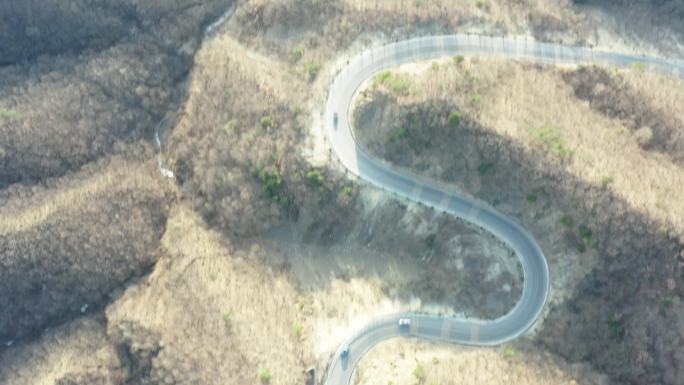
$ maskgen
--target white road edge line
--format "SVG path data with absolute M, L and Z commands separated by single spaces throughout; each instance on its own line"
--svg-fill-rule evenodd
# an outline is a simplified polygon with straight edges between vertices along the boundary
M 336 351 L 327 373 L 325 385 L 348 385 L 358 361 L 375 345 L 387 339 L 405 335 L 397 321 L 401 318 L 411 318 L 410 336 L 476 346 L 496 346 L 517 338 L 531 328 L 541 314 L 548 296 L 549 284 L 548 264 L 541 250 L 530 234 L 514 221 L 485 204 L 404 174 L 370 155 L 355 142 L 349 120 L 350 105 L 357 89 L 365 81 L 379 71 L 413 61 L 452 55 L 488 55 L 555 63 L 577 64 L 586 63 L 602 63 L 624 67 L 634 63 L 644 63 L 666 73 L 684 74 L 682 62 L 650 57 L 598 51 L 584 47 L 572 47 L 523 39 L 483 36 L 458 34 L 415 38 L 384 45 L 367 50 L 349 61 L 345 69 L 339 71 L 333 81 L 328 97 L 324 116 L 329 142 L 340 161 L 349 172 L 385 190 L 432 207 L 441 206 L 448 212 L 487 230 L 509 245 L 519 257 L 523 268 L 524 280 L 522 296 L 510 312 L 494 320 L 477 320 L 413 313 L 388 316 L 370 324 L 351 338 Z M 443 194 L 434 199 L 419 196 L 426 186 Z M 338 127 L 333 128 L 333 116 L 336 112 L 339 116 Z M 351 347 L 349 354 L 341 358 L 343 346 Z M 450 330 L 446 336 L 443 330 Z

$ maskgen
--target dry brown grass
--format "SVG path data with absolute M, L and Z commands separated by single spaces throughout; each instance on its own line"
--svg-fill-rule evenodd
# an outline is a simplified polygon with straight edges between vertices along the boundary
M 419 34 L 459 32 L 474 32 L 500 34 L 532 34 L 538 39 L 582 42 L 592 38 L 584 15 L 577 13 L 570 1 L 456 0 L 393 0 L 389 1 L 361 0 L 322 1 L 312 0 L 284 0 L 280 1 L 250 0 L 239 4 L 230 28 L 245 43 L 258 49 L 274 53 L 285 60 L 289 60 L 301 65 L 310 61 L 322 63 L 337 57 L 340 51 L 359 43 L 365 44 L 372 40 L 393 40 Z M 300 54 L 292 56 L 293 50 L 299 50 Z
M 596 385 L 608 383 L 605 379 L 582 366 L 569 366 L 557 357 L 547 353 L 540 353 L 533 349 L 527 349 L 509 345 L 494 349 L 481 349 L 458 347 L 441 344 L 401 340 L 391 340 L 378 345 L 361 361 L 355 385 L 377 384 L 412 385 L 417 384 L 472 385 L 539 385 L 554 384 L 561 385 L 592 384 Z M 420 375 L 420 369 L 416 372 L 417 367 L 423 368 L 424 377 Z
M 684 200 L 676 199 L 684 182 L 684 170 L 670 160 L 667 156 L 642 150 L 633 135 L 623 128 L 621 122 L 607 117 L 593 110 L 574 96 L 571 88 L 564 84 L 558 70 L 538 71 L 533 68 L 499 62 L 493 63 L 486 62 L 478 66 L 482 71 L 474 70 L 476 76 L 482 76 L 485 82 L 498 83 L 490 92 L 483 93 L 480 118 L 485 125 L 530 147 L 534 147 L 537 140 L 534 134 L 535 129 L 554 126 L 559 128 L 562 138 L 574 154 L 565 169 L 590 184 L 600 185 L 612 177 L 610 188 L 631 205 L 634 210 L 647 213 L 650 217 L 669 224 L 680 231 L 684 230 Z M 656 101 L 675 115 L 684 104 L 675 104 L 674 100 L 681 100 L 684 87 L 678 79 L 652 74 L 647 77 L 659 81 L 649 81 L 648 91 Z M 637 86 L 645 83 L 645 75 L 629 70 L 623 71 L 625 78 L 633 80 Z
M 564 21 L 568 26 L 579 23 L 582 18 L 575 14 L 570 1 L 554 1 L 546 0 L 536 1 L 524 0 L 520 1 L 504 0 L 395 0 L 386 1 L 365 0 L 342 0 L 342 3 L 359 12 L 382 11 L 396 13 L 405 17 L 408 22 L 419 20 L 425 20 L 445 15 L 456 24 L 461 23 L 466 19 L 477 21 L 483 25 L 487 23 L 496 24 L 510 31 L 522 30 L 535 16 L 542 15 Z M 576 28 L 580 26 L 572 26 Z
M 0 339 L 15 339 L 40 333 L 44 327 L 59 324 L 80 315 L 79 309 L 87 303 L 91 310 L 109 301 L 109 294 L 130 279 L 144 273 L 158 258 L 156 251 L 164 228 L 169 199 L 173 195 L 170 184 L 160 176 L 154 161 L 149 159 L 153 154 L 150 147 L 143 145 L 129 150 L 126 154 L 100 160 L 67 177 L 48 179 L 42 186 L 27 186 L 15 185 L 0 192 L 2 223 L 0 227 L 0 259 L 4 265 L 0 272 L 0 303 L 3 311 L 0 315 Z
M 558 129 L 560 141 L 572 155 L 557 156 L 551 150 L 549 157 L 561 161 L 568 172 L 589 184 L 600 186 L 604 184 L 631 205 L 634 210 L 643 212 L 679 231 L 684 230 L 684 200 L 676 199 L 680 186 L 684 186 L 684 171 L 667 156 L 642 149 L 634 136 L 625 128 L 620 120 L 611 118 L 591 108 L 589 104 L 577 98 L 572 88 L 563 81 L 562 74 L 566 70 L 550 67 L 541 70 L 533 65 L 487 58 L 470 58 L 459 66 L 448 61 L 438 66 L 423 66 L 425 76 L 412 73 L 413 92 L 399 98 L 407 103 L 419 103 L 431 100 L 450 100 L 463 111 L 477 118 L 484 128 L 531 149 L 540 149 L 539 132 L 553 127 Z M 684 87 L 680 80 L 670 76 L 645 72 L 637 68 L 619 71 L 625 80 L 639 89 L 645 99 L 672 114 L 681 116 L 684 111 L 679 112 L 684 96 Z
M 83 206 L 87 207 L 99 201 L 109 199 L 118 192 L 133 190 L 158 193 L 170 190 L 168 182 L 159 176 L 159 172 L 155 161 L 142 162 L 122 157 L 114 157 L 87 166 L 80 174 L 89 176 L 85 178 L 78 176 L 50 180 L 50 188 L 44 189 L 39 187 L 27 188 L 17 185 L 11 187 L 0 193 L 0 215 L 3 219 L 0 223 L 0 234 L 8 234 L 20 231 L 25 231 L 41 223 L 51 216 L 71 210 L 78 206 Z
M 575 69 L 506 62 L 492 59 L 472 58 L 458 65 L 455 60 L 402 68 L 412 85 L 405 95 L 392 94 L 391 82 L 374 91 L 363 92 L 357 114 L 358 136 L 373 150 L 404 167 L 458 184 L 463 190 L 481 198 L 522 221 L 534 233 L 549 259 L 553 285 L 568 274 L 568 265 L 583 274 L 566 282 L 577 287 L 566 305 L 552 308 L 541 332 L 541 340 L 555 352 L 576 361 L 588 361 L 622 383 L 636 383 L 671 382 L 680 376 L 681 358 L 677 354 L 682 338 L 670 329 L 681 309 L 682 288 L 677 284 L 682 278 L 683 206 L 677 189 L 684 184 L 684 171 L 675 156 L 640 145 L 636 121 L 658 121 L 676 136 L 682 133 L 676 117 L 681 115 L 681 81 L 655 74 L 650 92 L 636 91 L 626 104 L 620 93 L 610 93 L 598 106 L 578 98 L 566 79 Z M 638 68 L 618 71 L 626 84 L 644 82 Z M 448 118 L 453 111 L 461 112 L 460 123 L 448 124 Z M 668 85 L 660 92 L 672 94 L 663 97 L 654 90 L 658 86 Z M 624 367 L 625 360 L 635 360 L 635 366 Z M 557 300 L 558 290 L 553 290 L 551 301 Z M 656 116 L 652 119 L 643 119 L 642 114 Z M 658 360 L 662 351 L 669 359 Z
M 103 323 L 93 317 L 86 317 L 49 331 L 39 340 L 16 348 L 9 354 L 5 354 L 0 357 L 0 383 L 7 385 L 56 385 L 61 378 L 71 378 L 75 375 L 87 375 L 102 381 L 95 383 L 105 385 L 116 385 L 123 377 L 123 373 L 119 371 L 117 353 L 115 347 L 108 342 Z
M 184 205 L 178 205 L 170 217 L 162 245 L 168 252 L 169 257 L 161 260 L 146 282 L 129 288 L 122 298 L 107 309 L 109 332 L 114 333 L 128 323 L 134 323 L 158 335 L 164 347 L 154 361 L 151 377 L 155 379 L 173 378 L 177 383 L 228 384 L 257 383 L 257 372 L 268 367 L 273 375 L 272 384 L 302 383 L 306 367 L 314 362 L 303 347 L 310 328 L 305 321 L 298 291 L 285 276 L 257 263 L 261 252 L 257 246 L 246 252 L 233 250 L 217 232 L 205 228 L 200 218 Z M 295 331 L 297 323 L 302 325 L 301 337 Z

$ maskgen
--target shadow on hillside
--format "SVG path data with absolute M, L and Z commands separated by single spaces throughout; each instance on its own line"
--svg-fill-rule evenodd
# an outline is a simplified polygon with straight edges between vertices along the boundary
M 478 197 L 517 219 L 534 234 L 547 254 L 555 246 L 549 243 L 547 221 L 525 214 L 524 208 L 530 206 L 529 195 L 539 196 L 535 204 L 543 205 L 547 214 L 556 209 L 572 219 L 571 223 L 558 223 L 556 228 L 565 233 L 565 248 L 577 248 L 579 257 L 593 249 L 600 256 L 596 268 L 578 284 L 576 295 L 563 305 L 552 309 L 540 334 L 540 343 L 572 361 L 588 361 L 597 369 L 624 383 L 671 383 L 684 374 L 678 372 L 684 365 L 684 360 L 677 354 L 684 341 L 671 326 L 677 324 L 677 313 L 681 312 L 683 289 L 676 284 L 682 281 L 682 263 L 684 244 L 668 227 L 623 200 L 608 187 L 588 183 L 567 172 L 562 161 L 551 159 L 543 152 L 527 150 L 513 140 L 497 135 L 473 122 L 462 125 L 457 134 L 461 139 L 457 148 L 452 148 L 453 161 L 443 174 L 444 181 L 464 182 L 465 187 L 479 185 Z M 337 226 L 334 238 L 342 242 L 349 234 Z M 555 265 L 550 265 L 553 277 Z

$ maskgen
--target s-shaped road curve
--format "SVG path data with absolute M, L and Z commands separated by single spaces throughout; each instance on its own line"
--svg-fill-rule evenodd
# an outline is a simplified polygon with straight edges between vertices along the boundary
M 372 323 L 343 344 L 335 353 L 327 373 L 325 385 L 348 385 L 358 362 L 374 345 L 389 338 L 404 336 L 476 346 L 492 346 L 502 344 L 524 334 L 536 321 L 544 308 L 549 288 L 549 275 L 547 261 L 533 237 L 517 223 L 487 205 L 456 193 L 420 177 L 396 170 L 385 162 L 369 155 L 355 141 L 349 119 L 350 106 L 354 95 L 361 84 L 379 71 L 413 61 L 460 54 L 474 54 L 521 58 L 558 63 L 578 64 L 587 62 L 626 66 L 636 62 L 642 63 L 661 71 L 684 75 L 684 65 L 680 62 L 667 61 L 662 59 L 596 51 L 583 47 L 574 47 L 516 39 L 469 35 L 446 35 L 410 39 L 370 49 L 352 59 L 337 75 L 329 92 L 325 112 L 326 129 L 332 148 L 347 169 L 361 178 L 383 189 L 442 211 L 448 212 L 485 229 L 499 238 L 515 251 L 521 262 L 524 275 L 524 284 L 521 298 L 510 312 L 495 320 L 468 319 L 409 313 L 383 318 Z M 411 326 L 399 326 L 399 318 L 410 318 Z M 349 354 L 341 355 L 344 346 L 349 346 Z M 339 117 L 334 125 L 334 113 Z

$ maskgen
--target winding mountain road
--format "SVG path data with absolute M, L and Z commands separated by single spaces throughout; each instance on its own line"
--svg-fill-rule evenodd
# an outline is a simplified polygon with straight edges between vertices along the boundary
M 355 141 L 349 119 L 352 100 L 361 84 L 379 71 L 413 61 L 455 55 L 488 55 L 567 64 L 600 63 L 620 66 L 641 63 L 660 71 L 684 75 L 684 64 L 656 58 L 595 51 L 584 47 L 574 47 L 516 39 L 473 35 L 446 35 L 410 39 L 370 49 L 352 59 L 336 76 L 329 92 L 325 112 L 327 134 L 333 150 L 347 169 L 361 178 L 383 189 L 442 211 L 448 212 L 485 229 L 499 238 L 512 248 L 520 259 L 524 274 L 524 284 L 521 298 L 510 312 L 495 320 L 466 319 L 411 313 L 388 317 L 375 321 L 343 344 L 334 355 L 324 385 L 348 385 L 358 361 L 376 344 L 393 337 L 404 336 L 476 346 L 492 346 L 502 344 L 520 336 L 533 326 L 543 310 L 549 291 L 549 273 L 546 259 L 531 234 L 513 220 L 485 204 L 461 195 L 415 175 L 408 175 L 393 168 L 387 163 L 368 154 Z M 399 326 L 399 318 L 411 319 L 409 326 Z M 349 347 L 349 354 L 342 355 L 343 347 Z

